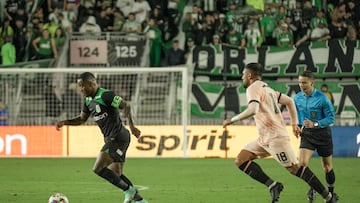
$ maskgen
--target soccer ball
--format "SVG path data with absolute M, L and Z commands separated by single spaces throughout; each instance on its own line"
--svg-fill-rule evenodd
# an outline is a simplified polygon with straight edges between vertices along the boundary
M 48 201 L 48 203 L 69 203 L 68 199 L 64 194 L 60 193 L 56 193 L 52 195 L 51 195 Z

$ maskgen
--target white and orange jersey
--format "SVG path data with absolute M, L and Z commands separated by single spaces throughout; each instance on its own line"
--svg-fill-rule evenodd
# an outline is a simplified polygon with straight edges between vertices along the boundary
M 248 104 L 252 102 L 259 102 L 259 110 L 254 116 L 255 121 L 259 134 L 259 139 L 258 137 L 259 144 L 264 145 L 268 144 L 270 140 L 275 138 L 282 137 L 288 137 L 289 135 L 285 127 L 278 101 L 281 95 L 281 93 L 270 88 L 267 84 L 262 81 L 258 80 L 253 83 L 247 88 L 246 93 L 247 100 Z

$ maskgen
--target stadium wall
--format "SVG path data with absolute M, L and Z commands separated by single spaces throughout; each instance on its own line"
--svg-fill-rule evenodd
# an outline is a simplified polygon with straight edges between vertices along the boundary
M 227 128 L 227 135 L 220 125 L 192 125 L 187 127 L 187 140 L 186 153 L 182 152 L 184 140 L 182 133 L 182 126 L 178 125 L 166 125 L 164 126 L 138 126 L 142 132 L 142 137 L 136 141 L 133 136 L 127 155 L 129 157 L 181 157 L 185 156 L 191 158 L 199 157 L 204 158 L 209 157 L 234 158 L 243 146 L 257 137 L 257 131 L 255 126 L 244 126 L 234 125 Z M 1 126 L 0 131 L 0 157 L 95 157 L 103 144 L 103 139 L 100 131 L 97 126 L 69 126 L 65 127 L 60 131 L 56 131 L 54 126 Z M 333 126 L 334 157 L 360 157 L 360 127 L 345 127 Z M 291 142 L 294 149 L 297 153 L 300 141 L 293 136 L 290 136 Z M 288 125 L 287 130 L 292 135 L 292 129 Z

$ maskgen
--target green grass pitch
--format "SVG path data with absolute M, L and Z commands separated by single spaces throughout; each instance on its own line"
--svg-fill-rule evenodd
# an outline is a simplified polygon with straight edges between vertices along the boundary
M 125 167 L 125 174 L 138 186 L 142 186 L 141 194 L 152 203 L 237 203 L 241 202 L 252 203 L 256 202 L 261 203 L 270 202 L 270 195 L 266 187 L 256 182 L 241 172 L 235 167 L 233 159 L 204 159 L 132 158 L 128 158 Z M 46 203 L 51 193 L 60 192 L 65 193 L 71 203 L 114 203 L 124 201 L 122 192 L 93 173 L 92 168 L 95 158 L 0 158 L 0 203 L 12 202 L 21 203 Z M 334 163 L 336 175 L 336 191 L 341 198 L 338 202 L 349 203 L 356 203 L 360 201 L 360 160 L 356 158 L 335 158 Z M 306 203 L 306 194 L 308 187 L 304 182 L 294 177 L 272 159 L 256 160 L 268 175 L 274 179 L 283 182 L 285 187 L 278 202 L 291 203 Z M 325 181 L 319 158 L 312 158 L 310 166 L 324 184 Z M 318 194 L 316 203 L 324 202 Z

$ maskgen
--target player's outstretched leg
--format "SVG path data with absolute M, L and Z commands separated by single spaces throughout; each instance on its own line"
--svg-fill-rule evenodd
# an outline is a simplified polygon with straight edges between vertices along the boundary
M 96 174 L 110 182 L 110 183 L 123 190 L 125 195 L 125 198 L 124 203 L 130 203 L 133 199 L 136 193 L 136 188 L 127 183 L 113 172 L 113 171 L 106 167 L 105 167 L 98 171 L 98 173 L 95 169 L 94 171 Z
M 270 193 L 272 198 L 271 203 L 274 203 L 278 201 L 280 196 L 280 194 L 282 191 L 284 187 L 282 183 L 278 182 L 274 182 L 274 184 L 269 187 Z
M 252 178 L 265 185 L 269 188 L 271 195 L 272 199 L 272 203 L 278 201 L 280 194 L 280 193 L 283 189 L 283 185 L 280 183 L 274 181 L 264 173 L 260 166 L 256 163 L 250 160 L 243 162 L 238 168 L 248 175 Z
M 311 188 L 310 188 L 307 194 L 308 199 L 309 203 L 313 203 L 314 202 L 316 197 L 316 193 L 315 189 Z

